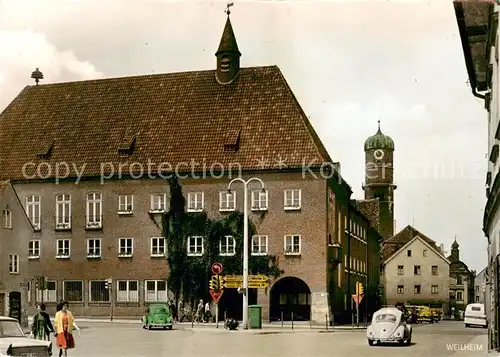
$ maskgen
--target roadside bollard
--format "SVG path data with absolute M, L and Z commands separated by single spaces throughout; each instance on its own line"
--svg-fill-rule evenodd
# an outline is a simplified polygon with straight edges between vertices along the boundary
M 325 325 L 327 332 L 328 330 L 328 314 L 325 314 Z
M 281 312 L 281 325 L 282 329 L 284 325 L 284 315 L 282 310 Z
M 294 328 L 294 314 L 292 311 L 291 318 L 291 327 L 293 331 Z

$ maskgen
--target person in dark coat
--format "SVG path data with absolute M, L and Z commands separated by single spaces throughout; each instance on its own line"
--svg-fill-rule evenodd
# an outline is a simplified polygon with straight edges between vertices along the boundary
M 41 303 L 37 305 L 38 311 L 33 318 L 32 333 L 34 338 L 42 340 L 50 340 L 50 333 L 54 333 L 54 329 L 49 316 L 45 311 L 46 307 L 44 303 Z

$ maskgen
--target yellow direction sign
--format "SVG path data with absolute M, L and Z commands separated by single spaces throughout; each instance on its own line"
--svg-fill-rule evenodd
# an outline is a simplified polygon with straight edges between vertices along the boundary
M 268 283 L 262 282 L 250 282 L 249 281 L 248 288 L 259 289 L 263 289 L 268 287 L 269 285 Z
M 264 275 L 250 275 L 248 281 L 248 288 L 266 288 L 269 286 L 270 278 Z M 243 285 L 243 275 L 227 275 L 222 277 L 225 281 L 223 287 L 228 288 L 241 288 Z
M 250 275 L 249 278 L 249 283 L 254 282 L 256 283 L 257 282 L 269 283 L 270 280 L 268 276 L 262 275 Z
M 244 278 L 240 275 L 227 275 L 223 277 L 225 281 L 224 286 L 226 288 L 238 288 L 242 287 L 243 279 Z

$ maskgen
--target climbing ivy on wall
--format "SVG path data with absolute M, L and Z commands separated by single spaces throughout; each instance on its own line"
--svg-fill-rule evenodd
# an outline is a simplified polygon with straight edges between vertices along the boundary
M 242 275 L 243 229 L 243 213 L 236 211 L 218 220 L 211 220 L 205 212 L 185 212 L 185 200 L 180 183 L 177 178 L 171 178 L 169 184 L 171 193 L 169 210 L 163 217 L 164 236 L 167 243 L 167 261 L 169 265 L 169 274 L 167 278 L 169 289 L 174 293 L 176 304 L 180 297 L 192 306 L 197 299 L 209 299 L 208 285 L 211 274 L 211 265 L 216 262 L 222 263 L 224 268 L 224 275 Z M 267 275 L 276 279 L 280 274 L 279 263 L 276 256 L 253 256 L 249 254 L 249 273 Z M 204 254 L 200 256 L 187 256 L 187 239 L 191 236 L 204 236 Z M 232 256 L 219 256 L 219 240 L 229 234 L 235 238 L 236 246 L 236 254 Z M 249 237 L 256 233 L 255 225 L 249 219 Z M 249 242 L 249 253 L 251 249 L 251 242 Z

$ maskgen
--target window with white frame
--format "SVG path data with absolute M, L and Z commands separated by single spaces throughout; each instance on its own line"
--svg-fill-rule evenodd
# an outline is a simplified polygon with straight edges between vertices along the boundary
M 166 239 L 163 237 L 152 237 L 151 240 L 151 246 L 150 255 L 153 257 L 161 257 L 165 256 L 166 252 Z
M 119 256 L 122 257 L 131 257 L 133 254 L 133 238 L 120 238 L 119 241 Z
M 166 193 L 161 193 L 157 194 L 152 194 L 151 197 L 151 203 L 150 212 L 161 213 L 166 211 Z
M 12 274 L 19 274 L 19 255 L 17 254 L 9 254 L 9 273 Z
M 189 192 L 188 195 L 188 204 L 187 211 L 190 212 L 199 212 L 203 211 L 204 207 L 204 192 Z
M 221 191 L 219 194 L 219 210 L 222 211 L 234 211 L 236 207 L 236 194 L 235 192 Z
M 230 235 L 226 235 L 226 236 L 220 238 L 219 247 L 219 254 L 222 256 L 231 256 L 236 254 L 236 241 L 234 237 Z
M 68 194 L 60 194 L 56 196 L 56 229 L 69 229 L 71 226 L 71 196 Z
M 459 301 L 463 300 L 463 292 L 461 291 L 457 291 L 456 294 L 456 300 L 460 300 Z
M 86 218 L 87 228 L 102 228 L 102 197 L 101 193 L 94 192 L 87 194 L 86 208 L 86 212 L 87 216 Z
M 268 209 L 268 192 L 266 189 L 265 191 L 261 190 L 253 190 L 251 194 L 251 210 L 257 211 L 266 210 Z
M 109 302 L 110 300 L 110 292 L 106 287 L 106 281 L 90 281 L 89 284 L 89 301 L 92 302 Z
M 288 189 L 284 191 L 284 209 L 287 210 L 297 210 L 301 208 L 301 189 Z
M 68 239 L 59 239 L 61 240 L 57 240 L 56 253 L 56 258 L 69 258 L 70 256 L 70 240 Z
M 119 195 L 119 202 L 118 213 L 121 214 L 132 214 L 133 212 L 133 195 Z
M 284 246 L 285 254 L 288 255 L 297 255 L 301 254 L 301 236 L 299 235 L 286 235 L 284 238 Z
M 145 301 L 148 302 L 159 302 L 159 301 L 163 302 L 168 300 L 167 287 L 167 283 L 163 280 L 146 280 L 145 283 Z
M 40 240 L 31 240 L 29 241 L 29 245 L 28 258 L 31 259 L 38 259 L 40 256 Z
M 252 238 L 251 254 L 256 256 L 261 255 L 267 255 L 268 249 L 268 236 L 266 235 L 254 235 Z
M 139 300 L 138 281 L 117 281 L 117 302 L 138 302 Z
M 26 197 L 26 213 L 35 230 L 40 230 L 41 228 L 41 197 L 37 195 L 30 195 Z
M 2 212 L 3 229 L 4 228 L 11 229 L 12 227 L 12 213 L 10 209 L 4 209 Z
M 438 286 L 439 285 L 432 285 L 431 288 L 431 294 L 438 294 L 439 291 Z
M 102 252 L 101 245 L 101 239 L 97 238 L 89 238 L 91 239 L 87 239 L 87 257 L 90 258 L 97 258 L 101 257 Z
M 83 302 L 83 295 L 84 297 L 83 289 L 84 285 L 83 281 L 64 281 L 63 284 L 63 298 L 65 301 L 72 302 Z
M 204 237 L 202 236 L 192 236 L 187 238 L 187 255 L 190 256 L 202 256 L 204 252 Z
M 57 298 L 56 281 L 46 280 L 46 285 L 47 289 L 37 289 L 36 294 L 36 301 L 41 301 L 42 299 L 42 293 L 43 295 L 43 301 L 46 302 L 56 302 Z

